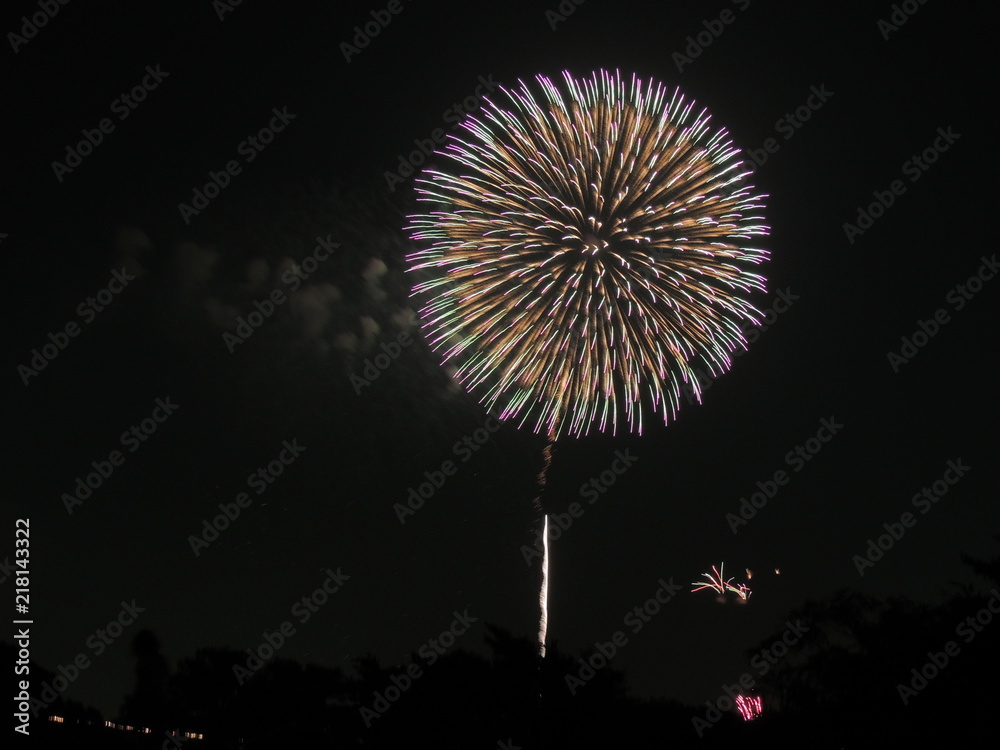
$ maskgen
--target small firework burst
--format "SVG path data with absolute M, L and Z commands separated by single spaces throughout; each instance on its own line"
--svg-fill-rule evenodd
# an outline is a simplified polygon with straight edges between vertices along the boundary
M 733 584 L 733 577 L 726 579 L 724 575 L 724 562 L 717 569 L 713 564 L 711 573 L 705 573 L 701 575 L 709 582 L 692 582 L 692 594 L 704 590 L 712 590 L 716 592 L 720 601 L 724 601 L 727 592 L 736 594 L 740 600 L 746 602 L 753 591 L 746 585 L 741 583 Z
M 762 711 L 762 702 L 760 696 L 753 696 L 737 695 L 735 701 L 736 707 L 745 721 L 752 721 L 761 715 Z
M 579 80 L 564 72 L 562 86 L 545 77 L 503 92 L 500 104 L 487 99 L 481 111 L 462 122 L 465 135 L 452 141 L 440 155 L 452 161 L 448 171 L 427 170 L 416 182 L 420 201 L 435 205 L 428 213 L 411 217 L 407 231 L 424 248 L 408 256 L 409 269 L 433 274 L 413 288 L 416 295 L 427 295 L 420 314 L 430 345 L 456 368 L 456 378 L 490 410 L 555 439 L 562 432 L 581 436 L 593 428 L 640 432 L 647 412 L 659 412 L 667 422 L 676 416 L 683 386 L 700 399 L 696 366 L 718 376 L 731 366 L 730 353 L 747 345 L 740 328 L 745 321 L 757 322 L 761 313 L 744 297 L 764 288 L 764 277 L 749 270 L 768 258 L 767 251 L 754 246 L 755 238 L 769 233 L 762 216 L 763 200 L 747 182 L 750 170 L 724 128 L 710 129 L 710 116 L 682 94 L 658 83 L 601 71 Z

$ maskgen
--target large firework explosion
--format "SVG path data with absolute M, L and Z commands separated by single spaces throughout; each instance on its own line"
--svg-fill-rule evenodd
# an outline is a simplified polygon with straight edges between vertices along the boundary
M 453 164 L 449 172 L 428 170 L 416 181 L 420 200 L 434 205 L 428 213 L 412 217 L 408 230 L 423 249 L 409 256 L 410 270 L 430 270 L 436 275 L 415 286 L 414 293 L 430 295 L 420 314 L 431 345 L 456 367 L 458 380 L 490 409 L 554 440 L 560 433 L 584 435 L 593 427 L 641 431 L 646 412 L 659 411 L 667 422 L 677 414 L 683 383 L 700 399 L 694 366 L 702 365 L 715 377 L 729 368 L 731 352 L 745 344 L 741 331 L 744 321 L 758 322 L 759 311 L 742 295 L 764 288 L 764 278 L 747 269 L 767 259 L 767 251 L 752 246 L 753 238 L 768 234 L 762 218 L 762 199 L 746 181 L 749 171 L 724 129 L 710 130 L 708 114 L 678 92 L 634 77 L 628 86 L 618 75 L 602 71 L 585 80 L 564 73 L 562 88 L 543 76 L 536 78 L 541 97 L 522 81 L 514 90 L 502 89 L 507 105 L 486 101 L 481 111 L 464 122 L 465 138 L 453 137 L 443 153 Z

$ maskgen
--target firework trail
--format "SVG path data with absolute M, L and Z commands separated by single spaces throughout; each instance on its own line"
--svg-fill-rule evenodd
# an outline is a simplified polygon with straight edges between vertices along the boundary
M 545 658 L 545 647 L 547 632 L 548 608 L 548 562 L 549 558 L 548 543 L 548 515 L 544 517 L 543 536 L 542 579 L 539 599 L 540 605 L 540 620 L 538 637 L 539 649 L 540 658 Z
M 549 558 L 548 535 L 548 517 L 545 513 L 543 520 L 542 540 L 543 544 L 542 565 L 542 576 L 539 594 L 540 615 L 538 639 L 538 646 L 540 658 L 544 658 L 547 631 L 548 609 L 548 580 Z M 543 452 L 543 466 L 537 477 L 538 493 L 533 502 L 534 506 L 540 513 L 543 509 L 541 498 L 546 486 L 547 474 L 552 462 L 552 456 L 554 444 L 554 437 L 551 433 Z
M 552 462 L 552 455 L 554 444 L 554 438 L 550 436 L 548 441 L 542 453 L 543 457 L 543 466 L 538 475 L 536 480 L 539 488 L 538 494 L 532 502 L 537 511 L 542 511 L 541 498 L 546 485 L 547 474 Z

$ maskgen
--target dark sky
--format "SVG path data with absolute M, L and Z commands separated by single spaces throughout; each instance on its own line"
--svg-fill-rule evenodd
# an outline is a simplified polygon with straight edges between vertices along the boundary
M 413 207 L 410 179 L 390 190 L 385 176 L 438 127 L 453 130 L 444 113 L 475 93 L 480 77 L 508 86 L 537 75 L 616 69 L 679 86 L 745 149 L 773 148 L 753 181 L 767 195 L 768 308 L 780 292 L 794 301 L 709 390 L 668 426 L 651 421 L 642 434 L 559 440 L 544 503 L 556 514 L 581 501 L 585 511 L 552 547 L 549 636 L 562 651 L 577 651 L 627 629 L 622 618 L 670 579 L 686 587 L 613 658 L 636 694 L 703 702 L 746 670 L 746 650 L 779 629 L 791 609 L 844 588 L 934 602 L 973 578 L 958 556 L 997 554 L 995 325 L 1000 278 L 957 291 L 996 256 L 993 191 L 986 189 L 994 153 L 984 73 L 993 22 L 963 5 L 928 2 L 895 30 L 877 25 L 893 12 L 891 4 L 719 2 L 651 3 L 587 1 L 552 28 L 544 2 L 527 11 L 494 4 L 403 3 L 388 25 L 348 61 L 341 46 L 385 3 L 241 4 L 223 16 L 207 1 L 177 4 L 67 4 L 29 39 L 4 46 L 5 136 L 0 247 L 5 263 L 6 478 L 3 529 L 12 541 L 15 518 L 30 517 L 32 657 L 51 671 L 85 653 L 91 662 L 66 693 L 113 716 L 133 681 L 129 642 L 142 627 L 154 631 L 172 663 L 203 646 L 254 647 L 287 620 L 297 628 L 279 655 L 339 667 L 368 652 L 400 666 L 463 611 L 478 619 L 454 647 L 482 650 L 486 622 L 532 638 L 537 624 L 538 565 L 523 558 L 542 517 L 531 505 L 544 440 L 507 423 L 465 462 L 452 446 L 487 423 L 487 412 L 453 382 L 412 323 L 404 214 Z M 686 585 L 723 560 L 731 575 L 756 570 L 750 603 L 721 605 Z M 860 576 L 853 558 L 907 510 L 917 519 L 884 558 Z M 450 458 L 458 471 L 403 525 L 392 508 Z M 222 336 L 275 289 L 285 295 L 272 316 L 231 354 Z M 725 516 L 781 469 L 790 479 L 735 536 Z M 244 491 L 250 503 L 220 536 L 196 555 L 189 539 Z M 62 496 L 117 449 L 124 461 L 70 514 Z M 638 458 L 595 503 L 580 497 L 580 486 L 610 467 L 618 450 Z M 948 318 L 908 362 L 894 368 L 886 356 L 943 308 Z M 292 607 L 322 584 L 329 568 L 350 579 L 304 624 Z M 240 169 L 198 215 L 184 216 L 178 207 L 235 159 Z M 843 227 L 898 179 L 897 196 L 869 230 L 849 238 Z M 405 332 L 399 357 L 359 394 L 350 377 Z M 949 460 L 971 468 L 924 514 L 911 498 L 946 475 Z M 270 485 L 248 485 L 247 476 L 279 457 L 285 441 L 305 448 Z M 134 599 L 143 612 L 99 654 L 92 637 Z M 26 385 L 21 366 L 69 325 L 76 334 Z M 806 464 L 785 458 L 816 435 L 824 419 L 844 425 Z M 105 133 L 71 173 L 52 167 L 105 119 Z M 316 248 L 319 239 L 340 246 L 304 280 L 286 275 Z M 178 405 L 141 443 L 122 435 L 154 414 L 159 399 Z M 0 13 L 0 29 L 18 34 L 37 4 L 15 1 Z M 243 144 L 276 116 L 287 111 L 282 130 L 262 150 Z M 710 25 L 722 31 L 688 63 L 677 58 Z M 118 98 L 145 80 L 148 90 L 132 110 Z M 812 101 L 814 107 L 793 130 L 784 118 Z M 925 172 L 908 161 L 936 144 Z

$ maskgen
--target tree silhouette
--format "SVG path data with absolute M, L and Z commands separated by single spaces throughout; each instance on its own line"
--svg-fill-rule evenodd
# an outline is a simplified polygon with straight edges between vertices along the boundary
M 133 725 L 159 730 L 167 727 L 167 687 L 169 672 L 167 661 L 160 651 L 160 643 L 150 630 L 141 630 L 133 640 L 131 649 L 136 661 L 134 691 L 126 697 L 120 712 L 121 721 Z
M 180 661 L 171 675 L 154 636 L 142 632 L 135 638 L 136 683 L 121 712 L 127 723 L 204 733 L 201 750 L 286 747 L 445 748 L 573 748 L 597 746 L 638 748 L 807 747 L 815 750 L 923 745 L 929 737 L 946 736 L 951 746 L 982 746 L 983 728 L 1000 694 L 995 675 L 1000 649 L 1000 593 L 964 585 L 944 601 L 932 604 L 843 590 L 827 599 L 807 602 L 789 612 L 771 635 L 747 653 L 756 690 L 763 698 L 763 715 L 746 723 L 732 709 L 717 716 L 709 731 L 697 734 L 693 719 L 706 715 L 704 707 L 687 707 L 672 701 L 641 701 L 627 694 L 625 676 L 612 662 L 591 670 L 586 664 L 602 663 L 592 652 L 564 653 L 554 641 L 540 666 L 534 641 L 486 623 L 486 654 L 453 648 L 430 658 L 427 651 L 410 654 L 402 663 L 384 666 L 371 654 L 355 659 L 351 672 L 277 658 L 258 660 L 245 650 L 207 647 Z M 53 740 L 48 746 L 101 747 L 162 747 L 163 734 L 142 737 L 107 729 L 106 736 L 83 736 L 97 729 L 80 727 L 76 737 L 68 724 L 43 727 Z M 971 569 L 994 582 L 1000 560 L 963 559 Z M 70 717 L 93 716 L 60 697 L 50 712 Z M 33 675 L 52 677 L 33 665 Z
M 989 560 L 981 560 L 962 553 L 959 558 L 977 574 L 989 580 L 995 586 L 1000 585 L 1000 554 Z M 1000 543 L 1000 534 L 993 535 L 993 539 Z
M 811 601 L 789 613 L 787 620 L 800 623 L 809 629 L 758 681 L 759 692 L 764 696 L 765 715 L 781 715 L 780 730 L 769 738 L 778 742 L 778 734 L 814 737 L 838 746 L 899 746 L 903 741 L 921 743 L 932 733 L 946 733 L 951 742 L 963 734 L 976 739 L 980 724 L 1000 696 L 995 673 L 1000 625 L 989 625 L 995 617 L 987 607 L 988 601 L 1000 606 L 1000 595 L 982 592 L 968 586 L 959 586 L 954 594 L 939 604 L 918 603 L 902 598 L 878 598 L 842 589 L 829 600 Z M 977 573 L 998 582 L 1000 557 L 983 562 L 962 555 L 962 560 Z M 748 652 L 751 659 L 778 642 L 785 632 L 783 628 Z

